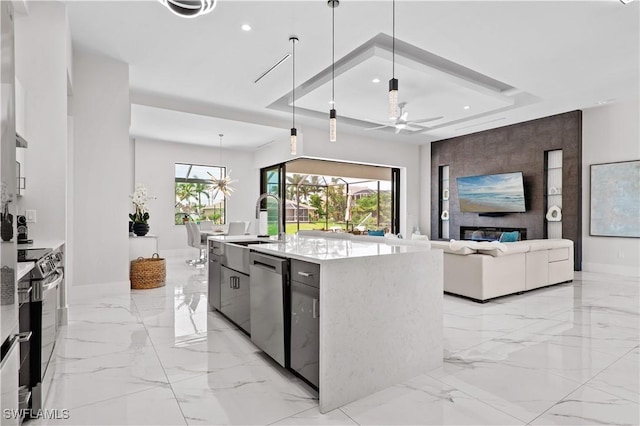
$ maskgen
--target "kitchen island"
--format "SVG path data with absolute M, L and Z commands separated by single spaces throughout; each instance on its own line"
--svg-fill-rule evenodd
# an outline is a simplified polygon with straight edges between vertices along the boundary
M 419 244 L 409 245 L 403 241 L 381 238 L 370 241 L 316 237 L 288 236 L 286 241 L 248 245 L 251 251 L 278 257 L 297 260 L 319 265 L 319 376 L 318 380 L 320 412 L 324 413 L 385 388 L 440 366 L 443 359 L 442 324 L 443 282 L 443 265 L 442 252 Z M 209 237 L 213 241 L 228 242 L 259 240 L 255 237 Z

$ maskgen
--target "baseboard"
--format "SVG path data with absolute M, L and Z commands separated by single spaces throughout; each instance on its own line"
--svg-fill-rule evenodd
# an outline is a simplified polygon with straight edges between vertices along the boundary
M 634 277 L 640 277 L 640 266 L 634 266 L 616 265 L 596 263 L 586 262 L 582 261 L 582 271 L 585 272 L 603 273 L 623 276 Z

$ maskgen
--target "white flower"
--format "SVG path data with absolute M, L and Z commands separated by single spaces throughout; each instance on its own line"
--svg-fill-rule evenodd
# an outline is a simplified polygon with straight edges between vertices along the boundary
M 146 203 L 151 200 L 157 198 L 148 194 L 148 190 L 143 184 L 137 183 L 134 193 L 130 197 L 135 207 L 137 212 L 141 212 L 142 213 L 146 212 Z
M 8 202 L 12 201 L 12 197 L 8 190 L 6 183 L 3 180 L 0 185 L 0 207 L 1 205 L 3 210 L 5 208 L 4 207 Z

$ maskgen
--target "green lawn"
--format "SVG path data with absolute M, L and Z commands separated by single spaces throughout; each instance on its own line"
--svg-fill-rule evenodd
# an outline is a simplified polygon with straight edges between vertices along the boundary
M 323 221 L 320 222 L 300 223 L 300 230 L 321 230 L 325 229 L 326 223 Z M 286 234 L 294 234 L 297 232 L 298 228 L 296 223 L 286 223 Z M 268 227 L 269 231 L 269 235 L 277 235 L 277 223 L 270 222 Z M 329 222 L 327 227 L 331 228 L 333 226 L 340 226 L 344 229 L 346 224 L 342 223 Z

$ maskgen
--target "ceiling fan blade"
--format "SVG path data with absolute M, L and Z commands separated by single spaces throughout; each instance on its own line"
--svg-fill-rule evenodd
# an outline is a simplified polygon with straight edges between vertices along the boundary
M 386 125 L 382 125 L 380 126 L 369 128 L 365 128 L 365 130 L 373 130 L 380 129 L 388 127 L 392 127 L 387 125 Z
M 406 122 L 408 118 L 408 111 L 404 111 L 401 115 L 399 119 L 400 122 Z
M 402 128 L 398 127 L 396 127 L 395 132 L 395 134 L 399 134 L 401 132 Z
M 433 121 L 443 118 L 443 116 L 439 116 L 437 117 L 433 117 L 424 119 L 416 120 L 412 120 L 411 123 L 422 123 L 426 122 Z

